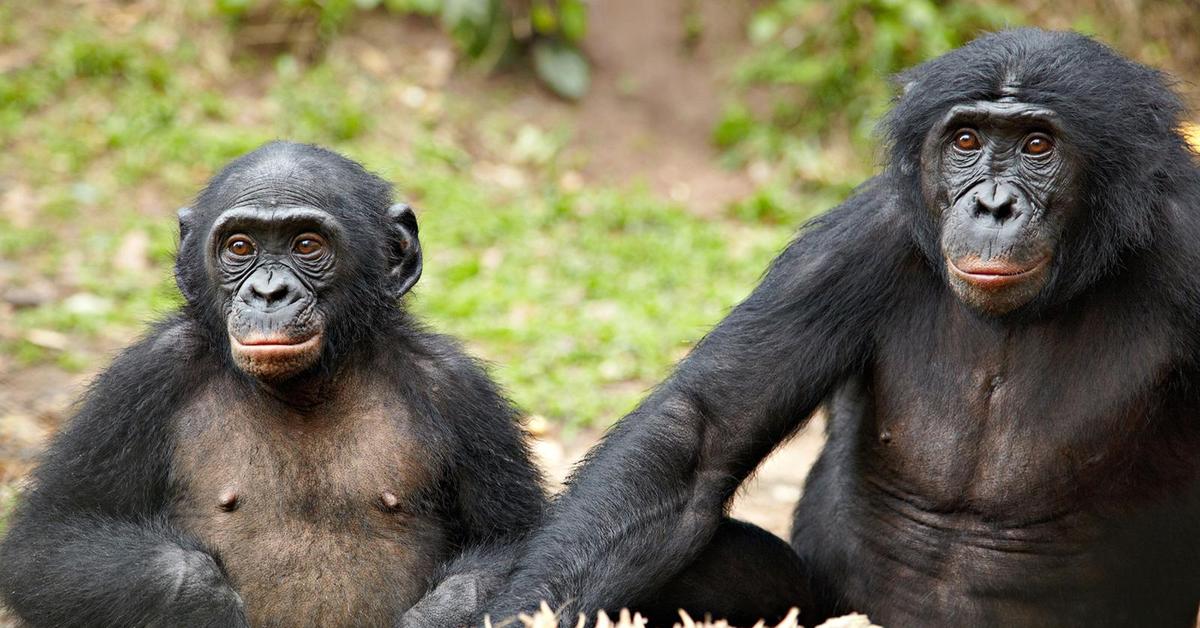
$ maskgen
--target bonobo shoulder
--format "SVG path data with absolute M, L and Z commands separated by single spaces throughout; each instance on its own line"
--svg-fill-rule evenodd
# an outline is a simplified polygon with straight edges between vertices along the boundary
M 825 214 L 816 218 L 814 222 L 826 221 L 843 228 L 862 229 L 873 229 L 874 231 L 857 231 L 857 240 L 868 237 L 875 238 L 884 234 L 876 231 L 892 234 L 893 238 L 907 236 L 907 226 L 896 186 L 888 181 L 890 174 L 881 174 L 873 177 L 856 187 L 844 201 Z
M 36 489 L 26 499 L 33 505 L 69 500 L 72 508 L 91 508 L 104 513 L 143 514 L 157 510 L 165 490 L 173 415 L 192 391 L 204 365 L 193 325 L 184 318 L 171 318 L 155 326 L 153 330 L 121 352 L 91 384 L 76 413 L 52 441 L 33 477 Z M 145 490 L 129 491 L 128 486 L 142 486 Z M 120 474 L 110 473 L 109 469 L 122 469 Z
M 155 325 L 145 339 L 146 349 L 149 353 L 155 354 L 165 358 L 192 358 L 204 344 L 199 327 L 189 318 L 181 316 L 174 316 Z
M 155 325 L 150 332 L 120 352 L 110 365 L 91 383 L 73 423 L 75 427 L 84 429 L 89 422 L 107 426 L 105 431 L 122 430 L 118 425 L 128 423 L 132 425 L 160 424 L 168 419 L 173 410 L 194 388 L 190 383 L 201 377 L 213 360 L 203 349 L 205 345 L 193 321 L 180 317 L 174 317 Z
M 816 216 L 801 227 L 796 237 L 774 263 L 773 267 L 796 265 L 812 270 L 839 268 L 869 268 L 863 264 L 895 264 L 911 248 L 912 236 L 894 186 L 887 182 L 887 175 L 879 175 L 858 186 L 845 201 L 826 212 Z
M 109 367 L 98 377 L 91 390 L 92 395 L 102 392 L 107 396 L 113 396 L 112 386 L 136 387 L 143 395 L 157 385 L 167 385 L 199 368 L 203 358 L 205 342 L 193 321 L 183 317 L 172 317 L 157 324 L 144 336 L 120 352 Z
M 451 336 L 425 331 L 420 331 L 412 334 L 413 360 L 424 376 L 437 383 L 437 390 L 449 393 L 476 390 L 493 391 L 495 386 L 488 376 L 483 364 L 477 359 L 470 355 L 460 342 Z

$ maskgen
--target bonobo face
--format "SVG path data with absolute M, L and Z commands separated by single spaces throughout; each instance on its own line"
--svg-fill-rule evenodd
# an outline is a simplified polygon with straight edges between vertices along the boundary
M 321 354 L 327 318 L 319 296 L 333 281 L 338 261 L 338 249 L 344 243 L 343 232 L 332 216 L 320 210 L 304 207 L 260 209 L 255 207 L 235 207 L 223 213 L 213 226 L 208 243 L 208 265 L 225 297 L 227 331 L 234 362 L 245 372 L 261 380 L 274 381 L 286 379 L 311 367 Z
M 993 315 L 1005 314 L 1031 301 L 1049 281 L 1060 239 L 1076 211 L 1075 174 L 1057 115 L 1046 108 L 1010 101 L 982 102 L 954 106 L 927 137 L 922 156 L 922 187 L 928 203 L 941 218 L 940 246 L 951 288 L 965 303 Z
M 226 334 L 235 367 L 263 382 L 276 384 L 306 373 L 333 375 L 347 357 L 375 349 L 377 337 L 403 316 L 398 300 L 418 282 L 423 267 L 415 212 L 405 203 L 393 203 L 391 186 L 355 162 L 321 147 L 285 142 L 272 142 L 231 162 L 212 179 L 191 206 L 179 209 L 180 243 L 175 266 L 176 281 L 188 304 L 189 314 L 211 335 Z

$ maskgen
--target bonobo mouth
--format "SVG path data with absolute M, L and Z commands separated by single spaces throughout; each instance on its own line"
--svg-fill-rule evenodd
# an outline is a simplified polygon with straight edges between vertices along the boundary
M 978 288 L 985 289 L 998 289 L 1025 282 L 1042 271 L 1049 264 L 1050 256 L 1043 256 L 1031 264 L 1020 265 L 1010 261 L 997 259 L 985 261 L 975 256 L 965 256 L 956 261 L 947 258 L 947 264 L 951 272 L 964 281 Z
M 243 371 L 259 379 L 269 381 L 281 381 L 303 372 L 316 362 L 322 347 L 323 334 L 319 331 L 303 339 L 275 335 L 267 336 L 254 335 L 239 339 L 230 333 L 231 352 L 235 362 Z
M 235 351 L 254 358 L 266 360 L 283 359 L 289 359 L 299 354 L 308 354 L 319 346 L 322 334 L 318 332 L 307 338 L 302 340 L 280 337 L 254 337 L 239 339 L 230 334 L 230 339 Z

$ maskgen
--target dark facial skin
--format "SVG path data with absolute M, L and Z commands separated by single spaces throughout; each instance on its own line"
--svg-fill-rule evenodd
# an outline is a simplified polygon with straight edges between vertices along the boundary
M 980 102 L 953 107 L 927 137 L 923 155 L 923 188 L 927 202 L 941 218 L 940 246 L 950 286 L 961 300 L 985 313 L 1003 315 L 1031 301 L 1049 283 L 1057 246 L 1076 209 L 1074 172 L 1069 157 L 1069 147 L 1062 140 L 1061 125 L 1053 111 L 1004 98 L 1001 102 Z
M 309 369 L 320 356 L 326 319 L 318 295 L 334 279 L 342 231 L 327 213 L 312 208 L 290 207 L 262 212 L 251 206 L 229 209 L 214 225 L 208 245 L 210 272 L 216 276 L 226 304 L 226 321 L 232 355 L 236 365 L 246 373 L 266 382 L 285 380 Z

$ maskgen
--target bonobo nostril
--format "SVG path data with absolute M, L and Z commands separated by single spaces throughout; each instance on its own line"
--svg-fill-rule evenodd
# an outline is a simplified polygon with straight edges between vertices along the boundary
M 1003 220 L 1009 217 L 1015 204 L 1016 198 L 1008 186 L 989 182 L 981 185 L 975 196 L 977 213 L 988 213 L 998 219 Z
M 252 284 L 250 288 L 253 294 L 260 299 L 264 301 L 269 305 L 284 299 L 288 294 L 289 290 L 287 286 L 281 283 L 268 283 L 262 284 Z
M 301 298 L 302 290 L 293 276 L 289 273 L 270 270 L 261 270 L 248 278 L 241 292 L 243 300 L 256 306 L 268 309 L 272 309 L 291 304 Z

